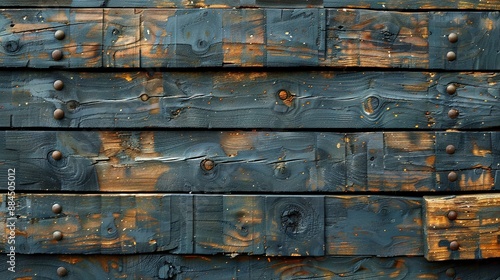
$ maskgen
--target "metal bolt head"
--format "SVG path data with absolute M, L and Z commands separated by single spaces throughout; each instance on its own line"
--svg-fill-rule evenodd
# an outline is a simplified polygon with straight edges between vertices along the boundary
M 448 219 L 452 221 L 456 220 L 458 215 L 456 211 L 452 210 L 448 212 L 447 215 Z
M 285 100 L 288 99 L 289 95 L 289 93 L 285 90 L 281 90 L 278 92 L 278 96 L 281 100 Z
M 60 214 L 62 211 L 62 207 L 61 205 L 56 203 L 56 205 L 55 203 L 52 207 L 52 212 L 56 214 Z
M 451 95 L 456 93 L 456 88 L 455 84 L 449 84 L 446 89 L 446 92 Z
M 61 277 L 63 277 L 67 275 L 68 273 L 67 269 L 64 267 L 60 267 L 58 268 L 57 269 L 57 275 Z
M 63 58 L 63 54 L 61 50 L 54 50 L 51 55 L 53 60 L 58 61 L 62 59 Z
M 59 80 L 56 80 L 53 84 L 54 89 L 58 90 L 62 90 L 64 86 L 64 85 L 63 81 Z
M 452 241 L 449 246 L 450 250 L 455 251 L 457 251 L 459 248 L 459 243 L 456 241 Z
M 58 40 L 63 40 L 65 37 L 65 32 L 62 30 L 58 30 L 54 33 L 54 37 Z
M 454 268 L 448 268 L 445 273 L 446 273 L 446 276 L 451 277 L 455 277 L 456 273 Z
M 215 165 L 214 161 L 209 159 L 204 159 L 201 163 L 201 168 L 206 171 L 209 171 L 213 169 Z
M 57 241 L 59 241 L 63 239 L 63 235 L 61 231 L 54 231 L 53 234 L 53 239 Z
M 63 117 L 64 119 L 64 111 L 61 109 L 56 109 L 53 114 L 54 118 L 58 120 L 62 119 Z
M 456 172 L 452 171 L 448 174 L 448 180 L 451 182 L 455 182 L 458 178 L 458 176 Z
M 140 98 L 142 101 L 147 101 L 149 98 L 150 97 L 146 94 L 142 94 L 141 93 Z
M 455 146 L 450 144 L 450 146 L 449 144 L 446 148 L 446 153 L 449 154 L 454 154 L 456 150 Z
M 454 61 L 456 59 L 456 55 L 455 52 L 451 51 L 447 53 L 447 57 L 448 61 Z
M 458 35 L 455 33 L 450 33 L 448 36 L 448 38 L 449 42 L 454 43 L 456 43 L 458 40 Z
M 60 151 L 56 150 L 57 151 L 53 151 L 51 156 L 53 156 L 51 157 L 55 160 L 61 160 L 62 158 L 62 153 Z
M 458 117 L 459 115 L 459 111 L 456 109 L 451 109 L 450 111 L 449 109 L 448 116 L 449 118 L 454 119 Z

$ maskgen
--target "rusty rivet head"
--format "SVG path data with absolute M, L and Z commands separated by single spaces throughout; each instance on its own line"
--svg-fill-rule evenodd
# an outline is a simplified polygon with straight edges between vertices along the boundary
M 458 214 L 457 213 L 456 211 L 452 210 L 448 212 L 447 215 L 448 219 L 452 221 L 457 219 Z
M 141 101 L 147 101 L 149 98 L 150 97 L 146 94 L 141 94 L 140 97 Z
M 455 251 L 457 251 L 459 248 L 459 243 L 456 241 L 452 241 L 449 246 L 450 250 Z
M 448 174 L 448 180 L 451 182 L 455 182 L 458 178 L 458 176 L 456 172 L 452 171 Z
M 450 109 L 448 113 L 448 117 L 452 119 L 454 119 L 458 117 L 459 115 L 459 111 L 456 109 Z
M 281 100 L 285 100 L 289 98 L 289 93 L 285 90 L 281 90 L 278 92 L 278 96 Z
M 53 60 L 58 61 L 62 59 L 63 58 L 63 54 L 61 50 L 54 50 L 51 55 Z
M 62 30 L 58 30 L 54 33 L 54 37 L 58 40 L 63 40 L 65 37 L 65 32 Z
M 451 51 L 450 50 L 447 54 L 447 57 L 448 61 L 454 61 L 456 59 L 456 55 L 455 52 Z
M 62 153 L 59 151 L 57 150 L 52 152 L 52 157 L 54 160 L 58 160 L 62 159 Z
M 454 268 L 448 268 L 445 273 L 447 275 L 445 276 L 451 277 L 455 277 L 456 273 Z
M 58 120 L 62 119 L 63 117 L 64 119 L 64 111 L 61 109 L 56 109 L 53 114 L 54 118 Z
M 448 36 L 448 38 L 449 42 L 454 43 L 456 43 L 458 40 L 458 35 L 455 33 L 450 33 Z
M 52 208 L 52 212 L 56 214 L 60 214 L 62 211 L 62 207 L 61 205 L 56 203 L 57 204 L 53 204 Z
M 449 144 L 446 148 L 446 153 L 449 154 L 454 154 L 456 150 L 455 146 L 450 144 L 450 146 Z
M 57 241 L 59 241 L 63 239 L 63 235 L 61 231 L 54 231 L 53 234 L 53 239 Z
M 64 267 L 60 267 L 58 268 L 57 269 L 57 275 L 61 277 L 63 277 L 67 275 L 68 274 L 68 270 Z
M 446 89 L 446 92 L 451 95 L 456 93 L 456 85 L 454 84 L 449 84 Z
M 215 165 L 214 161 L 210 159 L 204 159 L 201 163 L 201 168 L 206 171 L 209 171 L 213 169 Z
M 64 85 L 63 81 L 59 80 L 56 80 L 53 84 L 54 89 L 58 90 L 62 90 L 64 86 Z

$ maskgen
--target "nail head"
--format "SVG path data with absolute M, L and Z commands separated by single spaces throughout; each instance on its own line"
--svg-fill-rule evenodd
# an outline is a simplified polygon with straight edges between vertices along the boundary
M 62 212 L 62 206 L 59 204 L 54 204 L 52 207 L 52 212 L 56 214 L 58 214 Z
M 459 249 L 459 243 L 456 241 L 452 241 L 449 246 L 450 248 L 450 250 L 455 251 Z
M 454 43 L 456 43 L 458 40 L 458 35 L 455 33 L 450 33 L 448 36 L 448 38 L 449 42 Z
M 57 150 L 52 152 L 52 157 L 54 160 L 58 160 L 62 159 L 62 153 L 59 151 Z
M 446 153 L 449 154 L 454 154 L 456 150 L 455 146 L 450 144 L 450 146 L 449 144 L 446 148 Z
M 456 55 L 455 52 L 451 51 L 447 53 L 447 57 L 448 61 L 454 61 L 456 59 Z
M 457 213 L 456 211 L 452 210 L 450 211 L 449 211 L 447 215 L 448 219 L 452 221 L 457 219 L 458 214 Z
M 289 93 L 285 90 L 280 90 L 278 94 L 278 95 L 281 100 L 285 100 L 288 99 L 289 95 Z
M 452 171 L 448 174 L 448 180 L 451 182 L 455 182 L 457 180 L 458 176 L 456 172 Z
M 58 40 L 63 40 L 65 37 L 65 32 L 62 30 L 58 30 L 54 33 L 54 37 Z
M 63 117 L 64 119 L 64 111 L 61 109 L 56 109 L 53 114 L 54 118 L 58 120 L 62 119 Z
M 215 165 L 213 161 L 214 160 L 206 159 L 202 161 L 201 164 L 202 169 L 206 171 L 209 171 L 213 169 Z
M 52 59 L 56 61 L 58 61 L 62 59 L 63 55 L 62 51 L 60 50 L 54 50 L 52 53 Z
M 63 81 L 59 80 L 56 80 L 53 84 L 54 89 L 58 90 L 62 90 L 64 86 L 64 85 Z
M 456 109 L 451 109 L 450 111 L 449 109 L 448 116 L 449 118 L 454 119 L 458 117 L 459 113 L 460 112 Z
M 451 95 L 456 93 L 456 86 L 453 84 L 449 84 L 446 89 L 447 93 Z
M 445 273 L 446 273 L 446 276 L 451 277 L 455 277 L 456 273 L 454 268 L 448 268 Z
M 54 231 L 53 234 L 53 239 L 57 241 L 58 241 L 62 240 L 63 236 L 62 232 L 60 231 Z
M 67 269 L 64 267 L 60 267 L 58 268 L 57 269 L 57 275 L 61 277 L 63 277 L 67 275 L 68 273 Z

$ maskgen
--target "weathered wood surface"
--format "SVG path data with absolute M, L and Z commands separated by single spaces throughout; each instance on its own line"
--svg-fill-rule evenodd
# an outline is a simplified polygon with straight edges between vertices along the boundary
M 148 255 L 125 256 L 121 255 L 101 256 L 64 255 L 42 256 L 18 255 L 16 259 L 16 274 L 6 270 L 8 263 L 0 262 L 0 278 L 5 279 L 30 279 L 28 278 L 58 279 L 57 269 L 62 266 L 68 271 L 64 279 L 198 279 L 246 279 L 250 280 L 259 279 L 334 279 L 339 278 L 348 280 L 369 279 L 405 279 L 409 280 L 418 279 L 461 279 L 465 280 L 478 279 L 498 279 L 500 275 L 498 268 L 500 264 L 498 260 L 458 262 L 428 262 L 423 258 L 330 257 L 323 257 L 319 258 L 307 257 L 286 258 L 276 257 L 238 256 L 231 259 L 227 256 L 171 255 L 157 255 Z
M 318 128 L 349 129 L 475 129 L 500 128 L 500 77 L 499 73 L 437 72 L 340 72 L 336 71 L 286 72 L 269 71 L 263 72 L 220 72 L 164 72 L 146 71 L 111 73 L 102 72 L 32 71 L 5 71 L 0 71 L 0 126 L 12 128 L 42 127 L 71 128 L 141 128 L 145 127 L 251 129 L 257 128 L 286 129 Z M 53 112 L 60 108 L 64 113 L 63 119 L 54 119 Z M 63 82 L 61 88 L 55 89 L 55 81 Z M 449 117 L 450 110 L 457 110 L 457 116 Z M 451 86 L 457 88 L 450 94 L 446 89 Z
M 500 70 L 500 12 L 420 12 L 414 13 L 379 11 L 354 9 L 139 9 L 40 9 L 22 10 L 6 9 L 0 10 L 0 66 L 5 67 L 32 67 L 37 68 L 60 67 L 73 68 L 118 67 L 230 67 L 265 66 L 278 67 L 303 66 L 409 68 L 467 70 Z M 62 50 L 62 59 L 55 61 L 51 56 L 53 50 Z M 56 30 L 66 31 L 66 36 L 60 40 L 53 37 Z M 458 42 L 450 42 L 447 36 L 452 33 L 458 34 Z M 447 53 L 454 51 L 457 57 L 452 61 L 447 60 Z
M 500 132 L 381 132 L 359 133 L 303 132 L 207 131 L 3 131 L 0 135 L 0 166 L 16 169 L 17 191 L 55 191 L 86 192 L 93 191 L 116 192 L 184 192 L 223 193 L 234 192 L 361 192 L 428 191 L 447 192 L 500 190 Z M 0 181 L 7 182 L 7 172 L 0 172 Z M 457 178 L 451 181 L 448 177 L 451 172 L 455 172 Z M 446 150 L 451 144 L 454 148 L 453 155 Z M 56 152 L 61 152 L 60 159 L 53 159 Z M 211 164 L 207 169 L 204 163 Z
M 321 256 L 326 255 L 349 256 L 371 255 L 380 256 L 423 256 L 423 239 L 421 198 L 381 196 L 322 196 L 192 195 L 156 194 L 114 195 L 16 194 L 15 252 L 21 254 L 128 254 L 158 252 L 168 252 L 174 254 L 247 254 L 273 256 Z M 8 238 L 12 229 L 7 228 L 1 234 L 1 251 L 9 252 Z M 5 194 L 2 198 L 2 221 L 8 225 L 12 222 L 7 210 L 7 199 Z M 54 214 L 51 207 L 56 203 L 62 207 L 62 213 Z M 55 240 L 52 234 L 57 231 L 62 232 L 62 240 Z
M 424 197 L 424 210 L 426 239 L 425 242 L 425 256 L 430 261 L 438 261 L 454 259 L 478 259 L 500 257 L 500 194 L 484 194 L 482 195 L 470 195 L 439 197 Z M 455 249 L 450 242 L 456 242 L 457 247 Z
M 424 10 L 448 10 L 452 9 L 463 10 L 500 10 L 500 2 L 497 0 L 465 0 L 461 1 L 449 0 L 442 1 L 428 0 L 402 1 L 404 0 L 352 0 L 348 1 L 342 0 L 291 0 L 287 1 L 281 0 L 196 0 L 192 1 L 174 0 L 152 0 L 148 1 L 132 0 L 66 0 L 54 2 L 48 2 L 44 0 L 4 0 L 0 5 L 4 7 L 90 7 L 96 8 L 105 7 L 160 8 L 271 8 L 349 8 L 358 8 L 384 10 L 413 10 L 417 9 Z

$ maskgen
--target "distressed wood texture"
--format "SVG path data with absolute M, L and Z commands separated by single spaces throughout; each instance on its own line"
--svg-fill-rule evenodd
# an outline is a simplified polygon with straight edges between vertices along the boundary
M 17 194 L 15 229 L 11 228 L 12 219 L 7 209 L 6 195 L 2 196 L 2 222 L 7 226 L 1 233 L 1 251 L 8 253 L 12 244 L 8 244 L 8 237 L 12 235 L 11 230 L 15 230 L 15 254 L 128 254 L 158 252 L 168 252 L 174 254 L 246 254 L 272 256 L 358 256 L 371 255 L 383 257 L 394 256 L 423 256 L 423 234 L 421 214 L 421 198 L 381 196 L 319 196 L 195 195 L 125 194 L 111 195 Z M 62 212 L 56 214 L 51 210 L 54 202 L 62 206 Z M 52 234 L 57 231 L 62 232 L 62 239 L 56 240 Z
M 500 264 L 498 260 L 458 262 L 428 262 L 423 258 L 329 257 L 314 258 L 310 257 L 283 258 L 276 257 L 240 256 L 232 258 L 225 256 L 210 256 L 188 255 L 184 256 L 155 254 L 130 256 L 117 255 L 105 256 L 65 255 L 41 256 L 20 255 L 16 256 L 16 272 L 14 277 L 12 272 L 7 271 L 7 263 L 0 261 L 0 278 L 5 279 L 28 279 L 32 278 L 58 279 L 57 270 L 61 266 L 67 269 L 68 273 L 64 279 L 172 279 L 218 279 L 225 280 L 242 279 L 246 280 L 263 279 L 335 279 L 339 278 L 347 280 L 370 279 L 384 280 L 389 279 L 399 280 L 404 279 L 410 280 L 417 279 L 437 279 L 441 280 L 458 279 L 468 280 L 475 279 L 498 279 L 500 275 L 498 268 Z
M 153 9 L 62 9 L 0 10 L 0 64 L 4 67 L 33 67 L 37 68 L 60 67 L 74 68 L 115 67 L 223 67 L 271 66 L 276 67 L 305 66 L 407 68 L 466 70 L 500 70 L 500 12 L 422 12 L 412 13 L 348 9 Z M 60 49 L 64 55 L 61 60 L 54 61 L 51 56 L 52 50 Z M 58 41 L 54 36 L 54 32 L 59 29 L 66 32 L 66 37 Z M 458 41 L 453 43 L 448 40 L 449 33 L 458 33 Z M 449 51 L 455 51 L 456 59 L 448 62 L 447 55 Z
M 165 8 L 267 8 L 271 7 L 278 8 L 363 8 L 383 10 L 415 10 L 413 9 L 428 10 L 454 9 L 461 10 L 500 10 L 500 2 L 497 0 L 490 0 L 486 1 L 478 0 L 464 0 L 460 1 L 450 0 L 439 1 L 431 0 L 417 0 L 413 1 L 393 0 L 352 0 L 348 1 L 342 0 L 241 0 L 196 0 L 192 1 L 178 0 L 152 0 L 148 1 L 134 0 L 60 0 L 55 3 L 42 0 L 3 0 L 0 6 L 7 7 L 91 7 L 97 8 L 102 7 Z
M 298 132 L 202 131 L 89 131 L 5 131 L 0 134 L 0 164 L 6 172 L 0 172 L 0 181 L 7 182 L 7 167 L 16 169 L 17 191 L 126 192 L 194 192 L 213 193 L 246 192 L 358 192 L 430 191 L 447 192 L 500 190 L 500 150 L 497 144 L 500 139 L 500 132 L 383 132 L 361 133 Z M 61 159 L 54 159 L 55 150 L 62 154 Z M 453 155 L 446 152 L 449 145 L 454 147 Z M 450 173 L 456 173 L 456 179 L 449 179 Z
M 438 261 L 447 260 L 495 258 L 500 256 L 500 194 L 484 194 L 480 195 L 470 195 L 439 197 L 424 197 L 424 210 L 426 239 L 425 242 L 425 256 L 430 261 Z M 458 248 L 454 248 L 452 242 L 458 242 Z M 456 212 L 456 218 L 452 215 Z
M 320 128 L 347 129 L 483 129 L 500 127 L 500 77 L 499 73 L 437 72 L 341 72 L 337 71 L 285 72 L 270 71 L 262 72 L 223 71 L 201 72 L 159 72 L 151 71 L 108 73 L 104 72 L 32 71 L 5 71 L 0 71 L 0 126 L 12 128 L 40 127 L 73 128 L 140 128 L 144 127 L 250 129 L 260 128 L 285 129 Z M 54 120 L 53 112 L 57 109 L 64 110 L 64 119 Z M 457 88 L 453 94 L 447 93 L 447 89 L 451 84 Z M 64 85 L 55 90 L 54 81 L 59 81 Z M 458 114 L 450 118 L 449 110 L 457 110 Z

